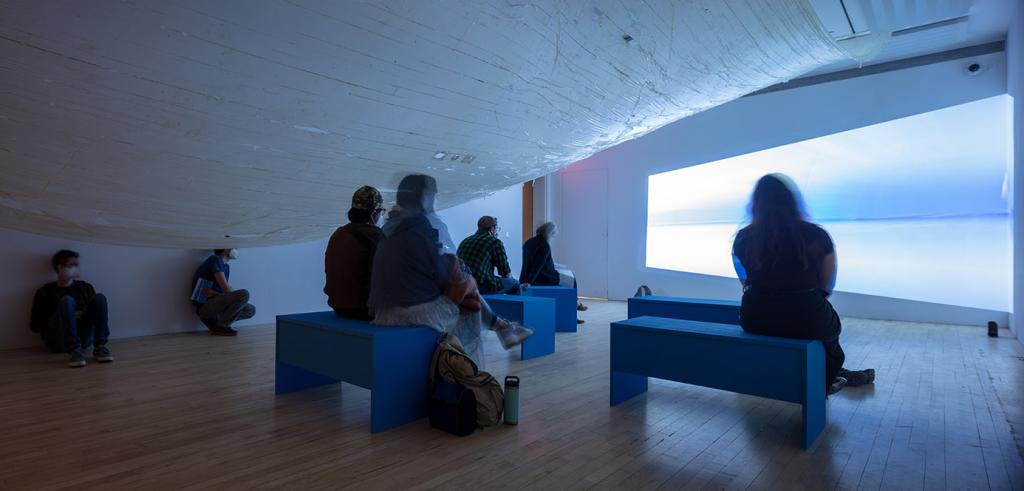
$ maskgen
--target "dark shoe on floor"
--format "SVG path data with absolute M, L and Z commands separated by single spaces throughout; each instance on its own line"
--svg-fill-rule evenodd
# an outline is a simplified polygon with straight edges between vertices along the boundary
M 87 365 L 86 359 L 84 355 L 80 349 L 75 349 L 69 353 L 69 357 L 68 366 L 74 368 L 83 367 Z
M 212 335 L 221 336 L 237 336 L 238 332 L 234 329 L 230 327 L 226 327 L 216 326 L 218 327 L 211 328 L 210 331 Z
M 853 371 L 844 369 L 840 372 L 840 376 L 848 380 L 846 386 L 853 387 L 857 387 L 874 383 L 875 373 L 874 369 L 869 369 Z
M 837 376 L 830 385 L 827 391 L 827 395 L 832 395 L 838 392 L 847 385 L 847 379 L 841 376 Z
M 583 324 L 586 322 L 583 319 L 577 318 L 576 321 L 577 324 Z
M 97 362 L 104 363 L 113 362 L 113 357 L 111 351 L 105 346 L 96 346 L 93 351 L 93 357 Z
M 579 304 L 578 302 L 576 309 L 579 311 L 584 311 L 588 310 L 588 307 L 580 302 Z

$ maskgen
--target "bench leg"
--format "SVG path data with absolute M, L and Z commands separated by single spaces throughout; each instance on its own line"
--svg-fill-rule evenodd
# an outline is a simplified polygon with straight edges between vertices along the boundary
M 610 373 L 610 405 L 613 406 L 617 405 L 648 390 L 648 377 L 629 373 L 612 370 Z
M 523 325 L 534 330 L 534 334 L 525 340 L 521 345 L 521 360 L 526 360 L 555 353 L 555 344 L 554 309 L 541 309 L 537 308 L 530 312 L 523 321 Z
M 275 364 L 275 394 L 281 394 L 298 391 L 318 386 L 331 384 L 340 382 L 339 380 L 326 376 L 283 362 L 277 361 Z
M 826 407 L 824 353 L 821 343 L 814 343 L 809 346 L 806 369 L 806 380 L 804 390 L 804 400 L 802 408 L 802 425 L 803 449 L 809 449 L 826 425 Z

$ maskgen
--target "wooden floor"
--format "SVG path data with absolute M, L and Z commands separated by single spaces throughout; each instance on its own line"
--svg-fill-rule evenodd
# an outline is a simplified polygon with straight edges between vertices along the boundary
M 580 334 L 558 333 L 557 354 L 525 362 L 489 342 L 487 368 L 499 378 L 512 373 L 522 377 L 521 425 L 488 429 L 462 439 L 431 429 L 425 419 L 375 436 L 369 433 L 369 391 L 349 385 L 330 386 L 278 397 L 273 394 L 273 328 L 245 328 L 237 339 L 195 333 L 112 341 L 117 362 L 74 370 L 64 367 L 65 357 L 27 349 L 0 353 L 0 489 L 174 489 L 325 488 L 586 489 L 1024 489 L 1024 349 L 1014 338 L 987 339 L 983 327 L 958 327 L 847 319 L 844 335 L 849 367 L 876 367 L 876 387 L 846 390 L 830 399 L 827 428 L 810 451 L 799 449 L 800 406 L 652 379 L 651 392 L 612 409 L 608 405 L 608 323 L 626 316 L 624 303 L 593 301 Z

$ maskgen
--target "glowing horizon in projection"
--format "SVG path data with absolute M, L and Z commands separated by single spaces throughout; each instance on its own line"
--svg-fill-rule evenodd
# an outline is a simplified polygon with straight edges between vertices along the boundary
M 733 236 L 747 221 L 749 197 L 757 178 L 776 171 L 790 176 L 799 187 L 811 219 L 832 234 L 839 260 L 837 290 L 849 292 L 1011 312 L 1012 184 L 1010 97 L 1004 95 L 725 159 L 649 176 L 646 267 L 736 278 L 730 255 Z

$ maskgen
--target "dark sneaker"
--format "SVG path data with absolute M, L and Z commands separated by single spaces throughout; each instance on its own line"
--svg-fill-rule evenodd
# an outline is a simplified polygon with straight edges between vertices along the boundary
M 578 318 L 576 320 L 577 325 L 578 324 L 584 324 L 585 322 L 585 320 Z
M 827 395 L 832 395 L 838 392 L 847 385 L 847 379 L 841 376 L 837 376 L 830 385 L 827 391 Z
M 875 373 L 874 369 L 870 369 L 854 371 L 844 369 L 840 372 L 840 376 L 847 379 L 847 386 L 852 387 L 857 387 L 874 383 Z
M 105 346 L 96 346 L 93 351 L 93 357 L 95 361 L 102 363 L 108 363 L 113 361 L 113 357 L 111 351 Z
M 577 311 L 584 311 L 588 310 L 588 307 L 581 302 L 579 302 L 576 307 Z
M 74 368 L 83 367 L 87 365 L 86 359 L 84 355 L 80 349 L 76 349 L 69 353 L 70 357 L 68 362 L 68 366 Z
M 219 326 L 210 329 L 211 335 L 222 336 L 237 336 L 238 332 L 234 329 L 230 327 L 224 327 Z

